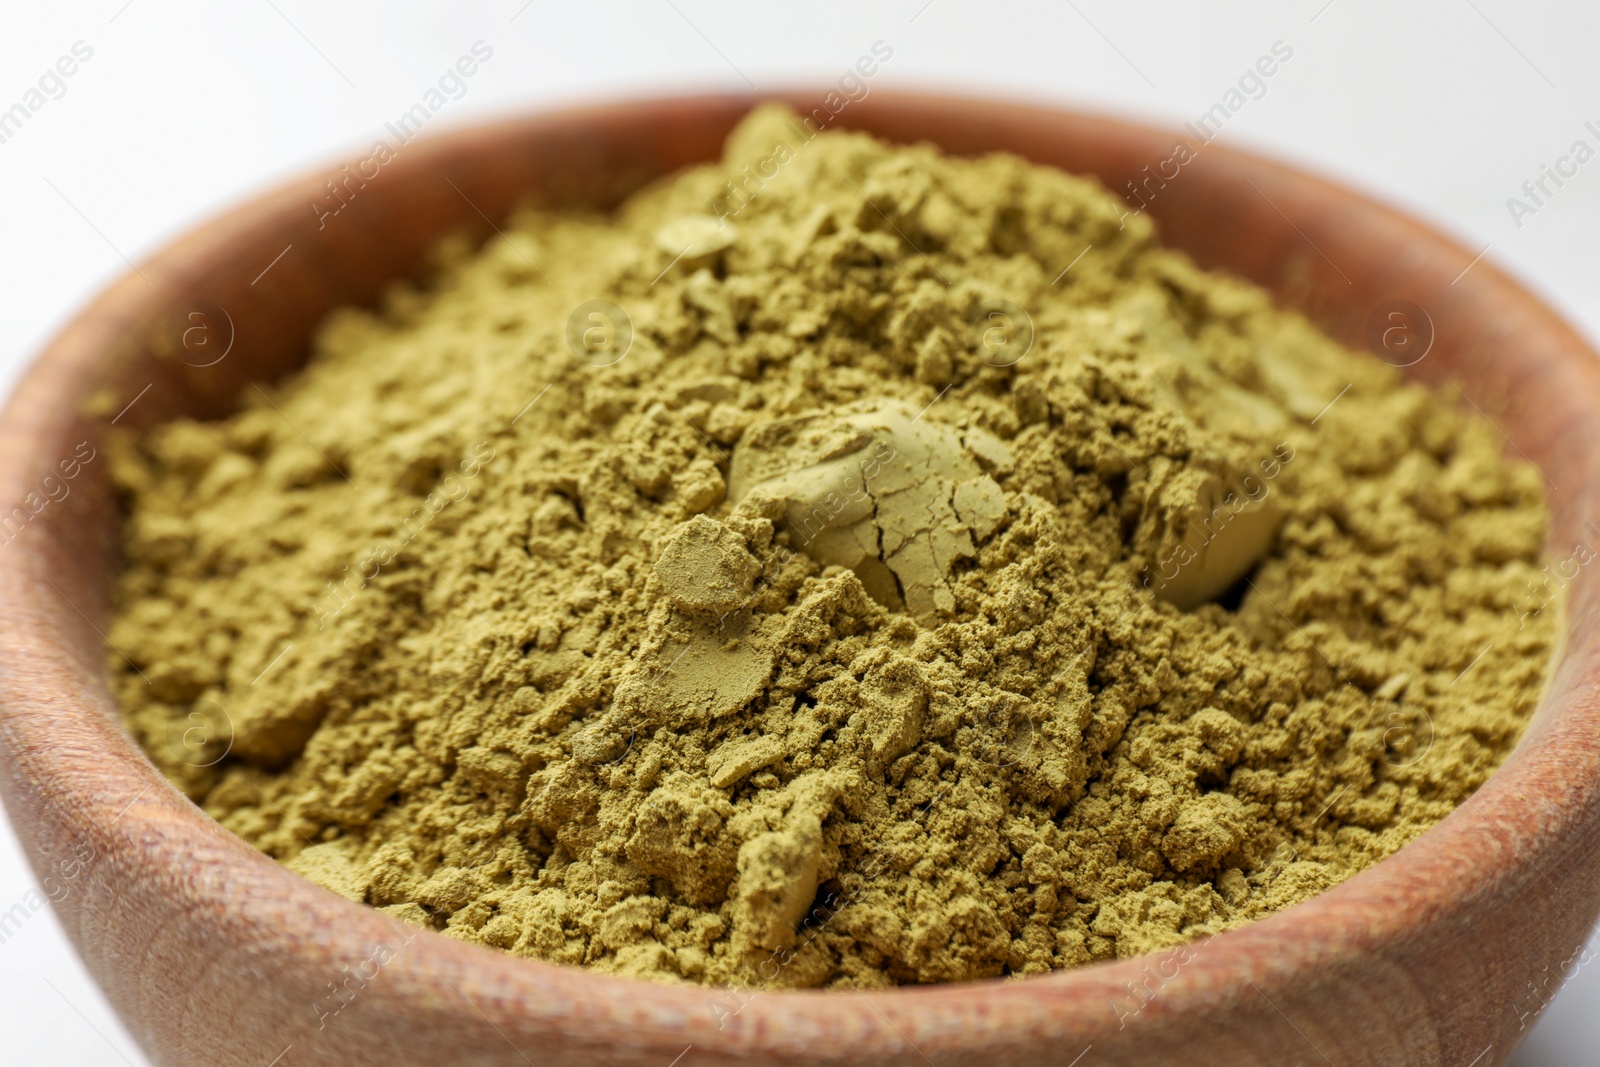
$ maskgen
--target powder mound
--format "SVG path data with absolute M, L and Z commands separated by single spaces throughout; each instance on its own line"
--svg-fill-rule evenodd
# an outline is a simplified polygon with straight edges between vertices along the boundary
M 525 207 L 480 248 L 463 236 L 441 244 L 421 282 L 395 284 L 378 307 L 330 315 L 299 374 L 245 391 L 232 417 L 113 436 L 105 452 L 127 512 L 108 663 L 129 729 L 167 775 L 227 828 L 331 891 L 454 938 L 529 957 L 657 980 L 750 988 L 858 988 L 1032 974 L 1182 945 L 1292 905 L 1390 855 L 1469 797 L 1513 746 L 1535 704 L 1555 635 L 1563 585 L 1595 556 L 1582 542 L 1545 566 L 1542 482 L 1485 421 L 1333 342 L 1260 291 L 1157 246 L 1150 221 L 1093 183 L 1005 156 L 949 159 L 928 146 L 893 147 L 764 107 L 733 132 L 722 160 L 657 181 L 605 216 Z M 719 1019 L 743 1001 L 716 993 L 708 1010 Z

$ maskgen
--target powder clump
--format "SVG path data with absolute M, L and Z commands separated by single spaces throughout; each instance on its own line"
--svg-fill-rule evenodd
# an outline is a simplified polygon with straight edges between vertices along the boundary
M 1494 428 L 1331 341 L 1250 285 L 1199 270 L 1095 184 L 1002 155 L 961 160 L 846 133 L 812 134 L 780 109 L 761 108 L 731 136 L 724 160 L 653 184 L 607 217 L 525 208 L 483 249 L 446 241 L 421 282 L 396 284 L 379 309 L 338 311 L 321 326 L 308 365 L 217 423 L 176 422 L 116 443 L 112 462 L 128 509 L 111 670 L 129 727 L 168 776 L 229 829 L 333 891 L 454 937 L 526 956 L 664 980 L 749 986 L 862 988 L 1033 973 L 1174 946 L 1290 906 L 1389 855 L 1457 806 L 1499 764 L 1533 710 L 1556 630 L 1540 559 L 1546 520 L 1537 472 L 1503 458 Z M 749 162 L 780 159 L 777 174 L 731 212 L 723 192 Z
M 721 615 L 735 611 L 748 600 L 761 566 L 746 548 L 742 537 L 723 525 L 702 515 L 696 515 L 665 538 L 653 569 L 656 577 L 676 607 L 691 613 Z

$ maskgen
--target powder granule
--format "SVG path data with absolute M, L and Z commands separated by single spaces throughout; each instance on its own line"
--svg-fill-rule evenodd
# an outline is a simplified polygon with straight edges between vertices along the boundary
M 1178 945 L 1304 900 L 1397 850 L 1472 793 L 1513 745 L 1537 699 L 1557 624 L 1540 558 L 1546 522 L 1538 473 L 1503 457 L 1493 428 L 1325 337 L 1252 286 L 1199 270 L 1093 183 L 1000 155 L 965 161 L 838 131 L 813 136 L 781 109 L 761 108 L 732 135 L 723 161 L 658 182 L 606 217 L 525 209 L 482 249 L 447 241 L 422 285 L 396 284 L 380 309 L 337 311 L 318 332 L 308 366 L 217 423 L 176 422 L 117 445 L 113 466 L 128 507 L 111 671 L 129 726 L 164 772 L 226 827 L 330 889 L 457 938 L 533 957 L 664 980 L 772 987 L 868 987 L 1028 974 Z

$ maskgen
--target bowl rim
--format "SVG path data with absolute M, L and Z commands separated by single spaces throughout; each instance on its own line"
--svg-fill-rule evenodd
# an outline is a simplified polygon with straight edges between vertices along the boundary
M 173 879 L 164 862 L 176 847 L 191 857 L 189 871 L 225 872 L 225 879 L 189 887 L 192 921 L 216 923 L 219 931 L 283 929 L 353 958 L 392 931 L 387 918 L 306 881 L 225 830 L 172 788 L 112 719 L 102 669 L 92 654 L 96 620 L 51 622 L 66 594 L 50 578 L 64 551 L 105 550 L 104 538 L 69 533 L 6 546 L 14 564 L 0 569 L 0 616 L 17 621 L 0 641 L 0 742 L 9 757 L 2 781 L 12 818 L 41 877 L 49 860 L 28 838 L 54 816 L 73 826 L 114 862 L 104 867 L 126 878 Z M 1571 635 L 1539 713 L 1514 752 L 1460 808 L 1389 858 L 1299 905 L 1192 945 L 1192 958 L 1141 1011 L 1154 1020 L 1236 1004 L 1253 988 L 1322 969 L 1332 972 L 1414 935 L 1420 918 L 1458 913 L 1466 901 L 1527 886 L 1574 851 L 1593 851 L 1600 819 L 1600 709 L 1595 620 L 1586 592 L 1570 612 Z M 1093 1038 L 1117 1019 L 1106 1009 L 1149 978 L 1150 955 L 1013 980 L 893 988 L 858 996 L 811 990 L 730 996 L 725 987 L 672 986 L 531 960 L 419 930 L 390 989 L 416 1008 L 445 980 L 476 1012 L 497 1026 L 629 1026 L 641 1051 L 680 1041 L 732 1056 L 782 1052 L 823 1032 L 883 1036 L 883 1025 L 938 1047 L 967 1047 L 1008 1027 Z M 20 499 L 52 445 L 79 416 L 66 408 L 83 394 L 82 374 L 110 367 L 117 340 L 187 277 L 197 252 L 269 227 L 291 210 L 303 213 L 305 194 L 333 169 L 324 164 L 209 217 L 114 281 L 60 330 L 18 382 L 0 420 L 0 499 Z M 1593 351 L 1558 315 L 1486 260 L 1457 280 L 1465 297 L 1505 308 L 1575 397 L 1560 428 L 1600 437 L 1578 410 L 1600 410 L 1600 370 Z M 1423 271 L 1474 259 L 1470 249 L 1369 196 L 1248 152 L 1208 144 L 1215 166 L 1253 175 L 1264 195 L 1324 198 L 1426 253 Z M 467 139 L 509 137 L 533 124 L 581 125 L 624 106 L 664 123 L 697 109 L 741 110 L 760 100 L 799 96 L 781 92 L 670 97 L 537 111 L 427 134 L 417 141 L 417 155 L 447 153 Z M 869 109 L 909 113 L 995 111 L 996 121 L 1101 131 L 1156 145 L 1174 134 L 1119 118 L 998 98 L 879 90 Z M 62 916 L 82 955 L 89 951 L 77 913 Z M 104 902 L 117 892 L 98 873 L 88 895 Z M 710 1003 L 718 1000 L 739 1009 L 720 1021 Z M 1583 891 L 1591 920 L 1600 900 L 1587 885 Z M 252 892 L 223 896 L 223 882 Z M 1567 525 L 1598 517 L 1590 507 Z

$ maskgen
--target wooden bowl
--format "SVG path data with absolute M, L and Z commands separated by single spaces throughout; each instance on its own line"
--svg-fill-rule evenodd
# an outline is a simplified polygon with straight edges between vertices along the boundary
M 415 141 L 380 166 L 358 152 L 348 178 L 332 165 L 205 224 L 111 286 L 51 343 L 8 404 L 0 433 L 0 500 L 7 508 L 0 557 L 0 725 L 5 803 L 69 935 L 134 1035 L 157 1063 L 205 1065 L 626 1065 L 980 1063 L 991 1065 L 1301 1064 L 1486 1066 L 1503 1062 L 1578 952 L 1600 905 L 1600 706 L 1597 702 L 1597 567 L 1571 580 L 1567 642 L 1540 713 L 1519 748 L 1470 802 L 1395 856 L 1307 903 L 1181 951 L 1020 980 L 856 993 L 763 994 L 652 984 L 533 962 L 406 928 L 303 880 L 225 831 L 165 783 L 120 728 L 104 672 L 107 596 L 117 564 L 117 516 L 97 442 L 105 421 L 142 426 L 179 414 L 220 415 L 249 380 L 275 378 L 302 362 L 310 328 L 334 305 L 368 302 L 452 227 L 488 228 L 530 190 L 554 202 L 611 203 L 649 178 L 714 156 L 751 99 L 717 95 L 613 105 L 519 118 Z M 930 140 L 957 154 L 1001 149 L 1103 179 L 1113 190 L 1160 172 L 1149 207 L 1169 244 L 1261 284 L 1355 346 L 1392 300 L 1408 300 L 1432 319 L 1433 346 L 1408 374 L 1460 385 L 1551 482 L 1554 557 L 1600 534 L 1600 370 L 1590 349 L 1544 305 L 1471 251 L 1387 207 L 1331 183 L 1213 144 L 1172 174 L 1175 135 L 1089 115 L 1014 104 L 880 92 L 848 106 L 835 121 L 897 141 Z M 793 95 L 803 111 L 822 96 Z

